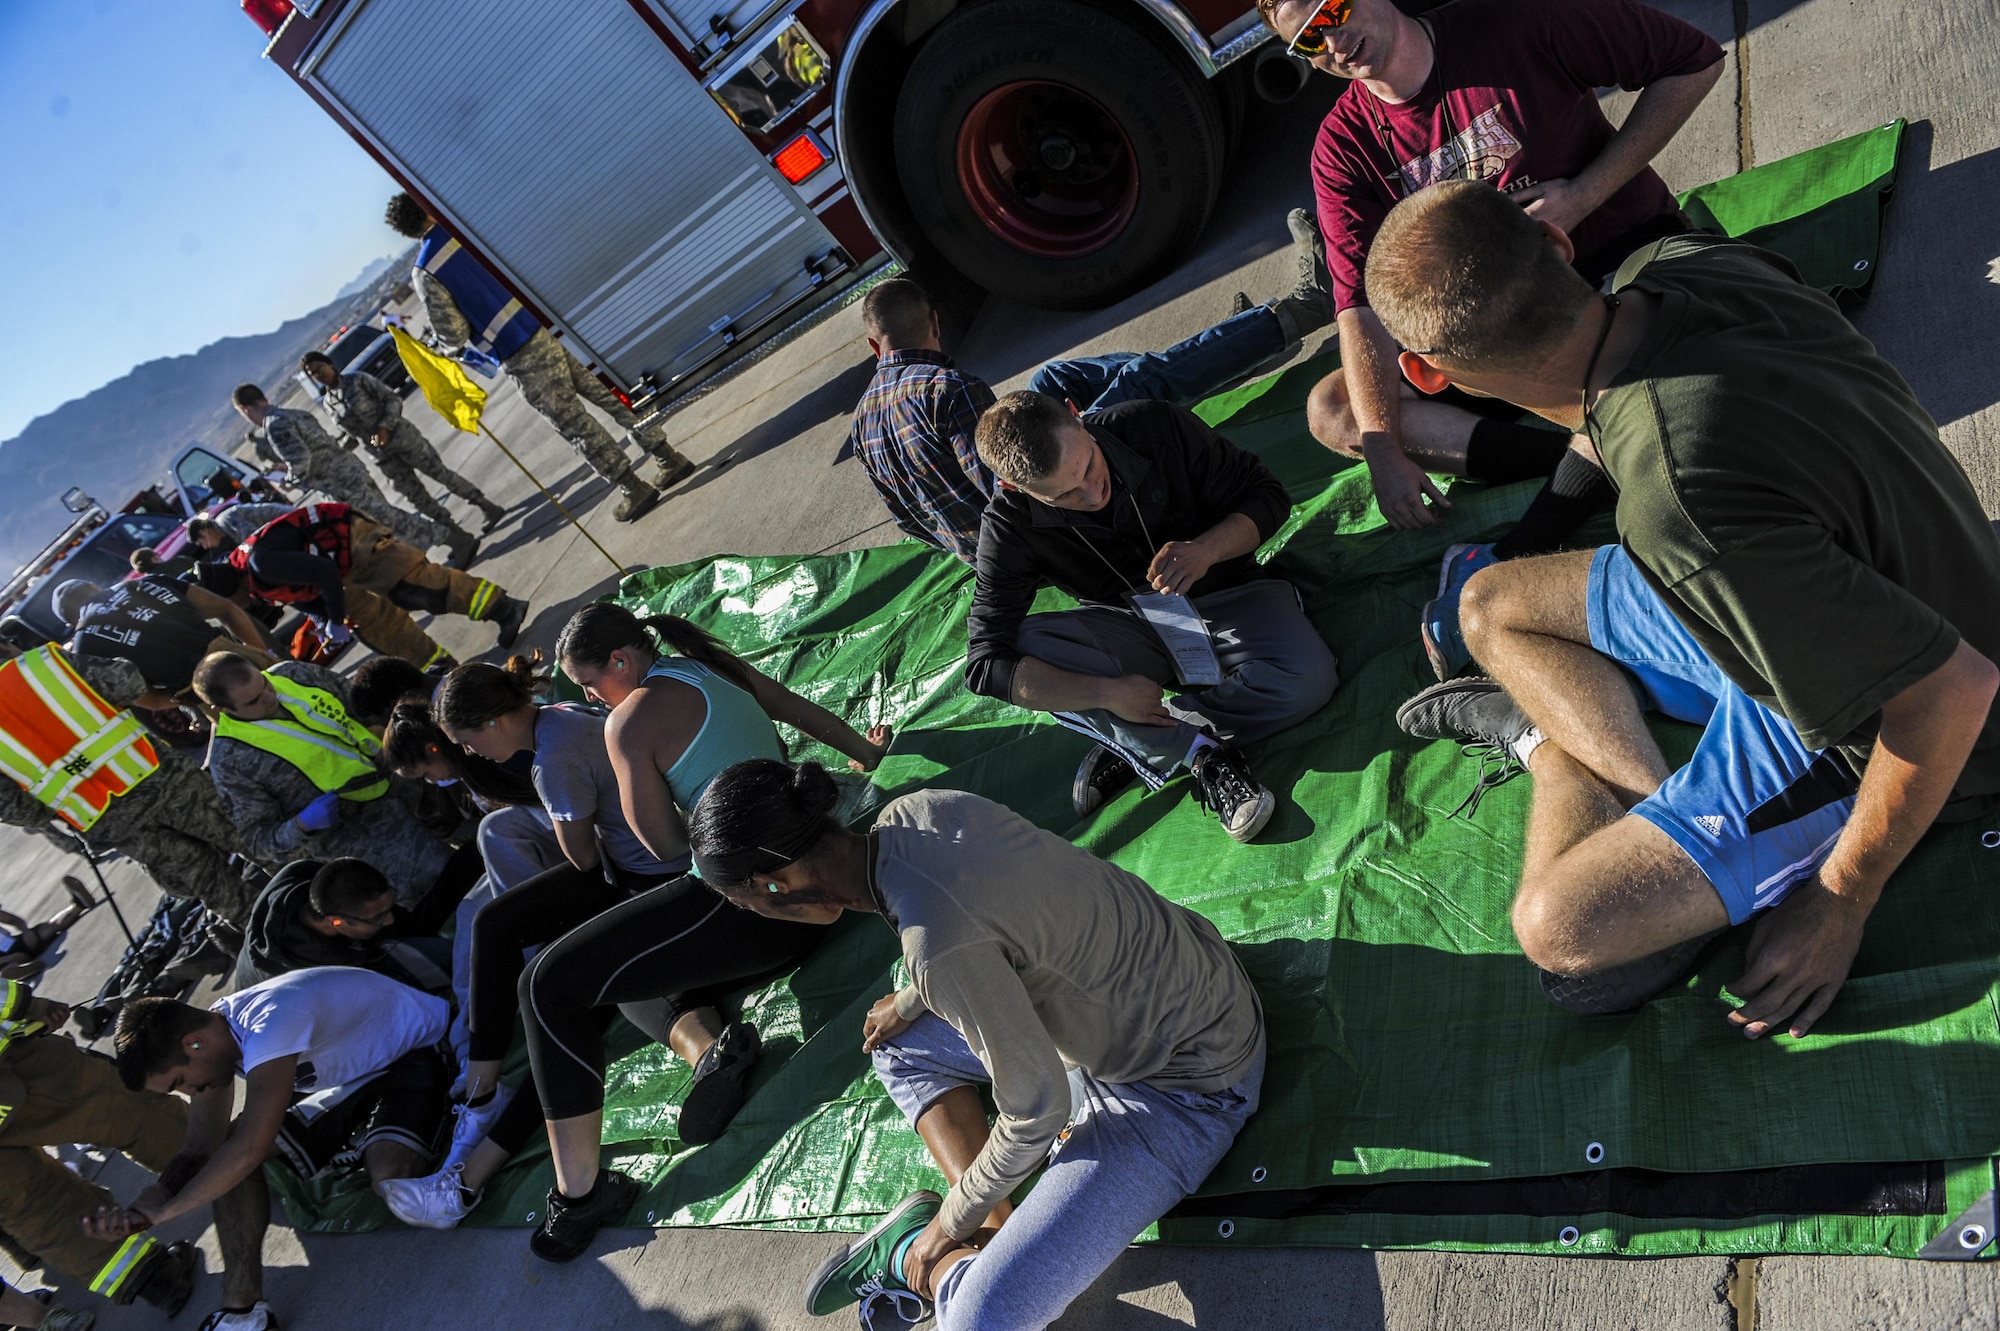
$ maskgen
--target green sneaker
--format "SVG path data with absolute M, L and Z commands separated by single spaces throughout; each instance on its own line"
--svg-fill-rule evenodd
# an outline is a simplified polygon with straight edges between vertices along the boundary
M 828 1315 L 858 1301 L 862 1326 L 871 1329 L 881 1304 L 890 1306 L 902 1325 L 914 1324 L 930 1314 L 929 1302 L 907 1287 L 893 1271 L 893 1257 L 900 1246 L 928 1226 L 941 1208 L 942 1198 L 931 1190 L 920 1190 L 909 1195 L 870 1230 L 824 1261 L 808 1283 L 805 1296 L 806 1311 L 813 1316 Z

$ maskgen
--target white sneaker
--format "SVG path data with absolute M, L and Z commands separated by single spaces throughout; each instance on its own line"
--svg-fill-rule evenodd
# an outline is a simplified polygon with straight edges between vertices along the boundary
M 462 1165 L 454 1164 L 428 1177 L 386 1180 L 379 1185 L 379 1192 L 392 1214 L 406 1225 L 440 1230 L 454 1228 L 478 1201 L 478 1193 L 468 1200 L 462 1187 Z
M 279 1323 L 267 1301 L 258 1300 L 249 1311 L 231 1313 L 219 1309 L 208 1316 L 201 1324 L 200 1331 L 277 1331 Z
M 483 1140 L 509 1103 L 515 1091 L 502 1084 L 486 1103 L 476 1108 L 463 1104 L 453 1105 L 453 1111 L 457 1117 L 452 1140 L 443 1162 L 444 1169 L 463 1165 L 474 1148 Z

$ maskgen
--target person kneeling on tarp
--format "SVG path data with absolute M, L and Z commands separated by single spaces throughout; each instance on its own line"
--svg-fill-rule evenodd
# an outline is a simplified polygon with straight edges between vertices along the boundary
M 978 421 L 976 446 L 1002 487 L 982 517 L 975 598 L 968 619 L 967 685 L 972 691 L 1056 716 L 1100 741 L 1077 772 L 1072 791 L 1076 814 L 1085 816 L 1138 776 L 1156 790 L 1185 765 L 1193 777 L 1197 796 L 1238 842 L 1253 839 L 1270 819 L 1276 800 L 1254 777 L 1238 745 L 1275 735 L 1320 709 L 1337 685 L 1336 663 L 1288 582 L 1264 578 L 1251 556 L 1290 512 L 1287 492 L 1268 468 L 1181 408 L 1158 402 L 1128 402 L 1078 420 L 1059 400 L 1026 390 L 1005 396 Z M 1037 590 L 1047 582 L 1084 603 L 1076 610 L 1030 615 Z
M 1265 1059 L 1264 1019 L 1248 976 L 1211 922 L 1156 895 L 1145 882 L 974 794 L 933 789 L 892 800 L 864 836 L 832 821 L 836 787 L 822 768 L 758 758 L 725 769 L 700 799 L 689 832 L 701 879 L 740 907 L 791 919 L 803 910 L 881 914 L 899 931 L 913 984 L 873 1005 L 863 1035 L 890 1096 L 913 1122 L 951 1186 L 948 1195 L 915 1192 L 870 1232 L 833 1254 L 808 1283 L 806 1303 L 818 1315 L 859 1302 L 864 1327 L 921 1320 L 933 1299 L 940 1331 L 1029 1331 L 1049 1325 L 1144 1229 L 1201 1184 L 1257 1107 Z M 1008 1215 L 1006 1199 L 1047 1161 L 1028 1199 Z M 979 1087 L 989 1085 L 999 1116 L 989 1131 Z
M 120 1239 L 187 1215 L 247 1184 L 261 1195 L 263 1163 L 274 1157 L 308 1180 L 347 1154 L 356 1152 L 378 1194 L 385 1181 L 423 1173 L 439 1148 L 449 1110 L 450 1061 L 444 1045 L 450 1010 L 444 1001 L 378 974 L 348 967 L 317 967 L 284 975 L 220 999 L 206 1012 L 169 998 L 140 998 L 123 1009 L 114 1039 L 118 1076 L 129 1090 L 185 1094 L 191 1102 L 181 1156 L 206 1160 L 170 1199 L 144 1194 L 129 1207 L 100 1209 L 86 1224 L 93 1236 Z M 227 1307 L 211 1327 L 264 1331 L 276 1322 L 260 1298 L 250 1307 Z M 261 1198 L 254 1243 L 245 1251 L 258 1254 L 269 1201 Z M 232 1119 L 237 1075 L 245 1080 L 242 1112 Z
M 358 857 L 382 872 L 394 887 L 400 904 L 439 919 L 465 895 L 481 871 L 476 846 L 454 850 L 423 827 L 412 811 L 418 788 L 385 770 L 378 741 L 346 713 L 347 684 L 339 675 L 304 662 L 284 661 L 262 673 L 241 656 L 217 652 L 200 663 L 193 681 L 198 696 L 218 713 L 209 758 L 210 775 L 253 854 L 280 865 L 296 858 Z
M 1483 184 L 1447 183 L 1409 197 L 1388 216 L 1367 263 L 1368 291 L 1400 342 L 1403 372 L 1426 393 L 1448 382 L 1518 403 L 1588 437 L 1617 487 L 1619 546 L 1505 562 L 1472 576 L 1462 612 L 1469 645 L 1493 678 L 1441 683 L 1404 704 L 1398 719 L 1411 734 L 1499 748 L 1529 767 L 1537 787 L 1512 927 L 1555 1002 L 1588 1013 L 1634 1008 L 1686 976 L 1707 938 L 1762 911 L 1729 1019 L 1752 1038 L 1783 1028 L 1803 1036 L 1835 1000 L 1885 882 L 1934 820 L 1978 816 L 2000 795 L 2000 725 L 1991 708 L 2000 679 L 2000 547 L 1971 484 L 1901 375 L 1781 256 L 1715 236 L 1658 240 L 1628 258 L 1607 298 L 1574 273 L 1570 238 Z M 1642 707 L 1706 727 L 1692 758 L 1676 771 L 1648 732 Z

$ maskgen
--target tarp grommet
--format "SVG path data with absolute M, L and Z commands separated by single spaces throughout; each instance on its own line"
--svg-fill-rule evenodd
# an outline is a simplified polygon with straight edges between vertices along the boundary
M 1989 1237 L 1985 1227 L 1978 1224 L 1969 1224 L 1962 1227 L 1958 1235 L 1958 1242 L 1966 1251 L 1975 1253 L 1985 1247 Z
M 1587 1162 L 1594 1165 L 1600 1163 L 1604 1160 L 1606 1152 L 1602 1142 L 1592 1142 L 1587 1145 L 1584 1155 Z
M 1870 261 L 1866 258 L 1855 260 L 1853 267 L 1855 272 L 1862 272 L 1867 270 L 1870 266 Z
M 1981 834 L 1981 845 L 1988 849 L 2000 849 L 2000 830 L 1989 830 Z
M 657 1223 L 655 1212 L 649 1210 L 645 1219 L 650 1226 Z
M 1580 1241 L 1580 1230 L 1575 1226 L 1564 1226 L 1558 1234 L 1558 1243 L 1565 1247 L 1573 1246 Z
M 526 1222 L 531 1224 L 537 1222 L 537 1213 L 532 1211 L 525 1216 Z
M 1232 1237 L 1235 1231 L 1235 1226 L 1233 1220 L 1225 1219 L 1219 1223 L 1217 1231 L 1220 1237 L 1226 1239 Z
M 1250 1178 L 1253 1183 L 1262 1183 L 1268 1176 L 1268 1172 L 1265 1167 L 1260 1165 L 1253 1168 L 1250 1174 Z

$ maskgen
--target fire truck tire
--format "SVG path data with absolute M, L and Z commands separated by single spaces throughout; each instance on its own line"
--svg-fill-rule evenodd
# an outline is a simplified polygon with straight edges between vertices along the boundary
M 1212 92 L 1187 60 L 1140 27 L 1075 0 L 992 0 L 957 11 L 918 50 L 898 97 L 894 129 L 895 159 L 906 198 L 928 238 L 956 269 L 991 292 L 1050 309 L 1096 309 L 1129 295 L 1169 270 L 1191 250 L 1207 221 L 1219 187 L 1226 153 L 1226 127 Z

